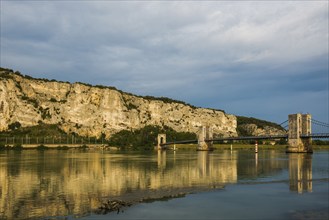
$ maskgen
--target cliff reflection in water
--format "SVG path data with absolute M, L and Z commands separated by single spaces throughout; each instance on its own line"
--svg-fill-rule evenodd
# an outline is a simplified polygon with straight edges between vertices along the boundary
M 74 150 L 65 151 L 49 150 L 45 151 L 25 150 L 20 152 L 12 151 L 0 151 L 0 219 L 38 218 L 49 216 L 79 215 L 98 208 L 104 199 L 122 199 L 128 201 L 137 201 L 143 198 L 153 198 L 185 192 L 193 192 L 211 188 L 220 188 L 229 183 L 235 183 L 239 181 L 256 181 L 260 179 L 272 181 L 278 174 L 280 180 L 288 178 L 287 173 L 283 172 L 289 168 L 290 190 L 300 192 L 304 190 L 312 192 L 312 155 L 296 154 L 285 155 L 277 151 L 267 151 L 257 154 L 246 152 L 233 151 L 207 152 L 183 151 L 173 152 L 159 151 L 146 154 L 128 153 L 118 153 L 95 151 L 86 152 Z
M 179 154 L 159 151 L 148 155 L 134 154 L 114 154 L 97 152 L 59 151 L 54 150 L 40 151 L 29 150 L 20 152 L 9 151 L 0 153 L 0 218 L 9 218 L 7 219 L 52 216 L 76 215 L 88 212 L 98 207 L 104 198 L 117 198 L 133 200 L 160 195 L 165 191 L 166 193 L 179 192 L 197 187 L 220 187 L 227 183 L 233 183 L 237 181 L 237 158 L 226 153 L 221 155 L 221 158 L 229 158 L 224 160 L 215 159 L 206 152 L 197 152 Z

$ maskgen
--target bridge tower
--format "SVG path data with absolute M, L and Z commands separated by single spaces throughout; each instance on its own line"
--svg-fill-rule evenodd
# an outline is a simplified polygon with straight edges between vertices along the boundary
M 311 153 L 313 152 L 311 144 L 311 138 L 309 137 L 303 137 L 301 136 L 306 136 L 311 134 L 311 115 L 309 114 L 303 114 L 297 113 L 299 114 L 292 114 L 288 116 L 289 128 L 288 137 L 288 141 L 289 147 L 288 147 L 286 152 L 289 153 Z
M 213 150 L 213 141 L 207 141 L 213 139 L 213 132 L 211 127 L 209 126 L 202 126 L 199 131 L 198 138 L 198 146 L 197 150 L 202 151 L 206 151 Z
M 162 147 L 161 145 L 166 143 L 166 134 L 158 134 L 157 141 L 157 149 L 160 150 L 164 149 L 166 147 Z

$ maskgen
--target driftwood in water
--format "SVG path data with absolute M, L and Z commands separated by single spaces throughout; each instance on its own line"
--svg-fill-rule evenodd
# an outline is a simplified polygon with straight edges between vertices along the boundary
M 116 211 L 118 213 L 121 211 L 119 210 L 125 207 L 128 207 L 132 205 L 131 203 L 119 200 L 108 200 L 108 201 L 103 203 L 95 212 L 95 213 L 100 214 L 106 214 L 110 212 Z

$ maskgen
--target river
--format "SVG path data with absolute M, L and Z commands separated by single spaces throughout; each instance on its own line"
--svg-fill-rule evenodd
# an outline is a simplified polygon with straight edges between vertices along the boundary
M 249 150 L 221 150 L 210 152 L 197 152 L 193 150 L 137 152 L 127 152 L 103 150 L 44 150 L 0 151 L 0 219 L 155 219 L 316 219 L 328 219 L 329 213 L 328 197 L 329 189 L 329 150 L 316 151 L 312 154 L 287 154 L 283 151 L 277 150 L 264 150 L 260 149 L 258 155 Z M 122 207 L 119 212 L 111 212 L 102 215 L 96 210 L 109 200 L 127 201 L 133 205 L 129 207 Z

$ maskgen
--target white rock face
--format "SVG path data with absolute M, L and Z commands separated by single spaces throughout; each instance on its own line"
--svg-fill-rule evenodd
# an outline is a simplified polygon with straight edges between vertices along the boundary
M 144 127 L 146 125 L 157 125 L 161 126 L 166 125 L 177 131 L 187 131 L 197 133 L 201 125 L 208 125 L 212 126 L 214 133 L 226 136 L 238 136 L 236 131 L 237 125 L 236 117 L 217 110 L 213 110 L 193 107 L 179 103 L 174 102 L 168 103 L 160 100 L 148 99 L 128 94 L 109 88 L 103 88 L 76 83 L 72 84 L 63 82 L 50 81 L 35 79 L 4 71 L 0 71 L 0 131 L 7 130 L 9 125 L 15 122 L 19 122 L 23 126 L 31 126 L 36 125 L 40 122 L 48 124 L 58 124 L 66 132 L 74 132 L 82 136 L 99 136 L 103 133 L 108 137 L 117 132 L 124 129 L 136 129 Z

